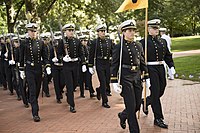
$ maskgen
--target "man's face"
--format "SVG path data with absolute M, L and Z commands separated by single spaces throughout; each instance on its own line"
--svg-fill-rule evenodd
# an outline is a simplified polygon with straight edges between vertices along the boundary
M 14 46 L 15 48 L 19 47 L 19 43 L 18 40 L 14 40 Z
M 65 32 L 67 37 L 70 38 L 74 37 L 74 29 L 67 29 Z
M 44 44 L 48 44 L 50 41 L 48 37 L 45 37 L 41 39 L 44 41 Z
M 101 38 L 105 38 L 105 30 L 99 30 L 98 32 L 98 36 Z
M 84 39 L 82 40 L 81 41 L 82 45 L 86 46 L 88 42 L 88 40 Z
M 29 34 L 30 38 L 35 39 L 37 38 L 37 31 L 35 30 L 28 30 L 28 36 Z
M 125 39 L 129 41 L 133 41 L 135 34 L 135 30 L 133 29 L 127 29 L 123 31 L 123 33 L 125 37 Z
M 1 43 L 4 43 L 5 42 L 3 38 L 1 38 Z
M 155 36 L 157 36 L 159 33 L 159 27 L 148 27 L 148 31 L 150 35 Z

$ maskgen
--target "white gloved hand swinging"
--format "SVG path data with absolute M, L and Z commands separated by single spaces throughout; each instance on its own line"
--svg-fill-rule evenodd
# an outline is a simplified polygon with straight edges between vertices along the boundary
M 46 68 L 47 75 L 50 75 L 51 73 L 51 68 L 49 67 Z
M 8 57 L 8 53 L 7 51 L 4 55 L 6 58 Z
M 71 61 L 71 57 L 68 56 L 70 55 L 66 55 L 63 59 L 64 62 L 70 62 Z
M 15 63 L 15 61 L 13 60 L 9 60 L 9 65 L 14 65 Z
M 55 63 L 58 62 L 58 58 L 56 57 L 55 57 L 51 60 Z
M 21 79 L 24 79 L 25 77 L 25 72 L 24 71 L 20 71 L 19 70 Z
M 150 82 L 150 78 L 149 78 L 147 79 L 146 80 L 146 88 L 149 88 L 151 86 Z
M 82 68 L 82 72 L 86 72 L 87 70 L 86 65 L 83 65 Z
M 119 94 L 122 92 L 122 86 L 118 83 L 111 83 L 114 91 Z
M 94 70 L 93 67 L 90 67 L 89 70 L 90 74 L 94 75 L 92 74 L 94 74 Z
M 174 67 L 171 67 L 170 69 L 172 75 L 173 73 L 173 76 L 176 72 Z

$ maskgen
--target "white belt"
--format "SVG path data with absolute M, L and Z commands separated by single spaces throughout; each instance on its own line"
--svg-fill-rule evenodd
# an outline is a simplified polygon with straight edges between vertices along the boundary
M 73 62 L 78 61 L 78 58 L 71 58 L 72 63 Z
M 152 62 L 147 62 L 147 65 L 162 65 L 166 62 L 162 61 L 156 61 Z
M 63 66 L 63 64 L 61 63 L 54 63 L 54 65 L 59 66 Z

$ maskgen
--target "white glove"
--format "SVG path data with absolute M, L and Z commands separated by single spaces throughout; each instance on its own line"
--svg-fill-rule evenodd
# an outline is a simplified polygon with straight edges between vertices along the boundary
M 93 68 L 95 72 L 96 70 L 96 66 L 94 64 Z
M 8 57 L 8 53 L 7 51 L 4 55 L 6 58 Z
M 93 68 L 89 68 L 89 72 L 93 75 L 94 73 L 94 69 Z
M 9 60 L 9 65 L 14 65 L 15 63 L 15 61 L 13 60 Z
M 21 79 L 24 79 L 25 77 L 25 72 L 24 71 L 20 71 L 20 75 Z
M 176 72 L 173 66 L 172 68 L 171 66 L 170 70 L 172 75 L 174 75 Z
M 122 91 L 122 86 L 118 83 L 111 83 L 113 88 L 116 93 L 120 94 Z
M 47 75 L 50 75 L 51 73 L 51 68 L 49 67 L 46 68 Z
M 66 55 L 63 59 L 64 62 L 70 62 L 71 61 L 71 57 L 68 56 L 70 55 Z
M 58 61 L 57 57 L 55 57 L 51 60 L 55 63 L 58 62 Z
M 1 52 L 0 50 L 0 54 L 1 56 Z
M 146 88 L 149 88 L 151 86 L 150 82 L 150 78 L 149 78 L 147 79 L 146 80 Z
M 83 65 L 82 68 L 82 72 L 86 72 L 87 70 L 86 65 Z

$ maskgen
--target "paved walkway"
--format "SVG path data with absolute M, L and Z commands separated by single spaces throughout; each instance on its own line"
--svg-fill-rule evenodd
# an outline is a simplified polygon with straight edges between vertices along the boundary
M 185 51 L 179 52 L 173 52 L 173 56 L 174 58 L 179 57 L 188 56 L 200 54 L 200 49 L 196 50 Z
M 64 97 L 61 104 L 57 104 L 55 100 L 55 96 L 52 84 L 50 85 L 51 97 L 49 98 L 44 97 L 42 102 L 42 97 L 39 98 L 40 110 L 41 122 L 37 123 L 33 122 L 31 115 L 31 109 L 24 108 L 22 102 L 16 100 L 16 95 L 12 96 L 9 95 L 8 91 L 4 91 L 0 87 L 0 133 L 128 133 L 128 128 L 124 129 L 126 130 L 121 129 L 117 115 L 119 111 L 123 110 L 124 107 L 122 98 L 118 94 L 112 93 L 113 96 L 109 97 L 110 109 L 102 108 L 101 106 L 101 102 L 96 99 L 90 99 L 88 90 L 86 93 L 86 98 L 79 98 L 79 91 L 75 92 L 75 101 L 76 105 L 77 113 L 74 114 L 69 112 L 69 107 L 66 102 Z M 166 122 L 169 124 L 169 129 L 162 129 L 157 127 L 153 125 L 153 117 L 151 109 L 149 115 L 145 116 L 141 110 L 139 122 L 140 124 L 141 133 L 200 133 L 200 84 L 195 82 L 181 80 L 177 79 L 173 80 L 169 80 L 168 83 L 165 94 L 162 98 L 162 103 Z M 98 84 L 94 84 L 94 88 L 98 86 Z
M 122 98 L 117 94 L 113 92 L 111 97 L 109 97 L 109 103 L 112 107 L 110 109 L 106 109 L 101 107 L 101 102 L 94 98 L 92 99 L 89 98 L 89 92 L 85 90 L 86 98 L 79 98 L 79 88 L 75 95 L 75 100 L 77 113 L 73 114 L 69 112 L 69 107 L 66 102 L 66 97 L 62 100 L 63 104 L 57 104 L 55 98 L 55 94 L 52 83 L 50 86 L 51 98 L 39 98 L 41 122 L 37 123 L 33 122 L 31 115 L 31 108 L 24 108 L 22 102 L 16 100 L 16 95 L 10 96 L 8 91 L 4 91 L 0 87 L 0 133 L 128 133 L 128 127 L 124 130 L 120 127 L 118 118 L 117 113 L 123 110 L 124 106 Z M 169 80 L 164 96 L 162 98 L 162 103 L 165 120 L 169 125 L 169 129 L 162 129 L 157 127 L 153 125 L 153 116 L 151 108 L 148 116 L 145 116 L 141 110 L 140 115 L 139 123 L 140 125 L 141 133 L 200 133 L 200 83 L 184 80 L 176 79 L 174 80 Z M 174 57 L 186 56 L 187 54 L 178 52 L 180 53 L 174 53 Z M 94 76 L 94 87 L 98 87 L 98 82 L 96 76 Z

